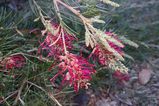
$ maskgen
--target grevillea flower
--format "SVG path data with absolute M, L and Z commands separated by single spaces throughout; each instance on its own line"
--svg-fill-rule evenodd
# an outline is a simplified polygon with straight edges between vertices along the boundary
M 54 82 L 56 78 L 60 75 L 64 78 L 63 79 L 62 84 L 68 83 L 71 86 L 73 86 L 75 91 L 77 92 L 79 89 L 80 88 L 87 88 L 89 84 L 89 83 L 87 82 L 91 80 L 91 76 L 94 72 L 95 74 L 94 66 L 87 61 L 86 59 L 81 56 L 76 55 L 71 53 L 69 53 L 64 56 L 60 56 L 60 62 L 58 66 L 59 70 L 57 74 L 51 79 L 51 82 Z
M 39 54 L 41 50 L 44 51 L 44 50 L 49 54 L 46 56 L 51 57 L 55 59 L 57 59 L 59 56 L 64 54 L 64 50 L 63 43 L 62 34 L 64 35 L 66 43 L 65 41 L 65 44 L 67 49 L 70 50 L 73 48 L 73 43 L 72 43 L 75 39 L 75 37 L 67 33 L 60 25 L 54 24 L 53 23 L 52 27 L 56 32 L 55 31 L 54 36 L 52 33 L 48 32 L 45 39 L 43 43 L 40 44 Z
M 77 40 L 76 39 L 74 36 L 69 34 L 62 26 L 55 24 L 54 25 L 53 23 L 52 28 L 54 31 L 54 33 L 48 32 L 46 35 L 46 37 L 43 43 L 41 43 L 39 51 L 40 52 L 45 50 L 47 53 L 47 57 L 51 57 L 52 58 L 58 63 L 59 63 L 58 65 L 54 62 L 49 69 L 50 70 L 56 66 L 58 66 L 58 72 L 54 77 L 49 80 L 54 84 L 54 82 L 58 76 L 62 76 L 63 79 L 61 83 L 63 83 L 60 85 L 70 84 L 68 85 L 73 86 L 75 91 L 77 92 L 79 89 L 80 88 L 87 88 L 89 84 L 88 81 L 91 80 L 91 76 L 95 71 L 92 64 L 89 63 L 86 59 L 81 56 L 80 56 L 70 53 L 71 50 L 73 50 L 73 41 Z
M 16 55 L 13 55 L 8 57 L 1 61 L 1 65 L 5 67 L 5 69 L 11 69 L 16 68 L 20 68 L 24 66 L 26 62 L 26 59 L 24 58 L 25 57 L 19 54 Z
M 93 57 L 95 59 L 93 60 L 98 60 L 98 62 L 102 65 L 108 65 L 108 64 L 112 58 L 113 60 L 114 58 L 113 53 L 107 50 L 102 48 L 98 45 L 96 45 L 96 46 L 93 50 L 89 57 Z M 123 55 L 123 53 L 122 48 L 116 45 L 112 42 L 108 41 L 108 42 L 110 46 L 111 47 L 115 50 L 121 55 Z M 106 32 L 106 34 L 113 37 L 120 42 L 121 42 L 117 37 L 116 35 L 110 32 Z
M 122 80 L 123 80 L 127 81 L 128 79 L 127 73 L 124 73 L 128 71 L 128 69 L 115 57 L 113 53 L 108 50 L 104 49 L 97 44 L 90 55 L 89 58 L 91 57 L 101 65 L 106 66 L 108 68 L 113 70 L 114 71 L 115 71 L 114 75 L 112 76 L 114 76 L 121 81 Z M 109 44 L 111 48 L 112 48 L 122 56 L 124 55 L 122 54 L 124 54 L 122 50 L 124 47 L 125 46 L 121 47 L 120 45 L 120 47 L 112 42 L 111 41 L 107 41 Z M 121 42 L 117 37 L 116 35 L 110 32 L 106 32 L 107 35 L 112 37 L 116 39 L 119 42 Z
M 75 37 L 69 34 L 60 26 L 55 24 L 54 26 L 53 24 L 52 28 L 55 30 L 57 30 L 57 31 L 54 36 L 52 33 L 48 32 L 45 39 L 43 43 L 42 42 L 40 47 L 42 50 L 46 50 L 48 53 L 48 57 L 53 57 L 55 59 L 59 57 L 59 56 L 64 54 L 63 40 L 61 34 L 64 34 L 65 40 L 66 41 L 65 44 L 68 50 L 71 50 L 73 47 L 73 43 L 72 43 L 75 39 Z

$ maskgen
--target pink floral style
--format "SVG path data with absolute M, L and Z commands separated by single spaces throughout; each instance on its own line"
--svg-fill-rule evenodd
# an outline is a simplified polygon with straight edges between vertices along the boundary
M 94 62 L 95 61 L 98 61 L 100 63 L 98 64 L 105 65 L 107 64 L 107 60 L 108 60 L 107 56 L 106 56 L 109 52 L 105 50 L 104 51 L 98 46 L 100 45 L 96 45 L 96 46 L 93 50 L 91 54 L 90 53 L 89 58 L 92 57 L 93 57 Z
M 123 44 L 123 47 L 121 47 L 120 47 L 116 45 L 112 42 L 108 41 L 109 45 L 119 53 L 122 55 L 123 55 L 123 53 L 122 48 L 124 48 L 124 46 Z M 109 36 L 114 37 L 117 41 L 122 42 L 118 39 L 117 35 L 114 35 L 116 34 L 109 32 L 104 33 L 107 34 Z
M 81 56 L 76 55 L 71 53 L 69 53 L 64 56 L 60 56 L 60 61 L 59 66 L 58 64 L 59 69 L 58 73 L 51 79 L 51 82 L 55 82 L 54 81 L 60 74 L 63 78 L 62 84 L 68 83 L 69 85 L 74 87 L 75 92 L 78 92 L 79 88 L 88 88 L 89 83 L 87 82 L 91 80 L 91 76 L 94 72 L 95 74 L 94 66 L 87 61 L 86 59 Z

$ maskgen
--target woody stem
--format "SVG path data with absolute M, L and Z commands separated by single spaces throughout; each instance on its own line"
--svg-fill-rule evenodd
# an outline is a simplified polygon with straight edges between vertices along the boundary
M 73 13 L 79 17 L 82 21 L 84 23 L 90 23 L 90 20 L 82 15 L 83 14 L 79 14 L 81 13 L 72 7 L 66 4 L 60 0 L 54 0 L 54 3 L 57 4 L 57 2 L 64 6 L 68 9 Z
M 69 53 L 68 52 L 66 46 L 66 44 L 64 35 L 63 28 L 61 31 L 61 34 L 63 42 L 64 50 L 65 54 Z

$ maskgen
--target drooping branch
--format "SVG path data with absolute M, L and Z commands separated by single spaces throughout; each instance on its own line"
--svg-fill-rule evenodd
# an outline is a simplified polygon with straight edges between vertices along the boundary
M 86 31 L 85 34 L 85 40 L 86 46 L 92 45 L 90 46 L 93 48 L 98 44 L 102 46 L 100 47 L 105 47 L 102 49 L 106 49 L 111 52 L 112 52 L 114 56 L 120 60 L 124 61 L 122 60 L 124 60 L 123 56 L 121 56 L 113 47 L 112 49 L 108 42 L 109 41 L 113 42 L 114 43 L 120 47 L 123 47 L 123 44 L 114 38 L 109 36 L 102 31 L 98 29 L 97 29 L 93 26 L 93 22 L 95 22 L 95 21 L 85 17 L 78 11 L 72 7 L 68 5 L 60 0 L 54 0 L 54 1 L 57 5 L 57 2 L 65 7 L 80 18 L 84 26 Z

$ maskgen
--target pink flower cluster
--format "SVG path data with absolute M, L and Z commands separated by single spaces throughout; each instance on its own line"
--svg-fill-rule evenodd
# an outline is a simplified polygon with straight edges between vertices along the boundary
M 109 61 L 109 60 L 113 58 L 112 55 L 113 57 L 113 53 L 105 49 L 103 49 L 98 45 L 96 45 L 96 46 L 93 50 L 89 57 L 93 57 L 95 59 L 93 60 L 98 60 L 98 62 L 102 65 L 107 65 Z M 120 54 L 123 55 L 123 53 L 122 48 L 116 45 L 112 42 L 108 41 L 109 45 Z M 121 42 L 117 37 L 116 35 L 110 32 L 106 32 L 106 34 L 112 37 L 113 37 L 120 42 Z
M 73 41 L 77 40 L 76 39 L 74 36 L 67 33 L 66 30 L 59 25 L 53 25 L 52 28 L 57 31 L 56 32 L 54 35 L 52 33 L 48 32 L 44 41 L 40 46 L 39 52 L 46 50 L 47 54 L 48 53 L 47 57 L 50 57 L 54 59 L 54 61 L 55 61 L 49 69 L 50 70 L 54 68 L 54 66 L 58 66 L 58 73 L 52 78 L 50 80 L 53 84 L 55 80 L 56 80 L 58 76 L 62 76 L 63 79 L 61 83 L 63 83 L 60 85 L 64 85 L 67 84 L 74 87 L 74 89 L 76 92 L 80 89 L 78 88 L 87 88 L 89 84 L 88 82 L 91 80 L 91 75 L 95 72 L 94 67 L 94 66 L 87 61 L 84 57 L 71 53 L 74 47 L 73 45 Z M 55 62 L 58 64 L 54 64 Z
M 96 46 L 93 50 L 89 57 L 93 57 L 93 59 L 98 61 L 98 63 L 104 66 L 104 65 L 108 65 L 111 59 L 115 59 L 114 58 L 111 52 L 107 50 L 103 50 L 99 45 L 96 45 Z M 128 81 L 129 79 L 129 78 L 128 74 L 121 73 L 120 70 L 114 70 L 115 72 L 114 71 L 113 76 L 117 79 L 122 82 L 123 81 Z M 123 55 L 123 51 L 121 50 L 125 47 L 120 47 L 116 45 L 112 42 L 108 41 L 109 45 L 121 55 Z M 120 42 L 121 42 L 114 33 L 108 32 L 106 32 L 106 34 L 112 37 L 113 37 Z
M 44 51 L 44 50 L 49 54 L 46 56 L 51 57 L 55 59 L 59 59 L 58 58 L 60 55 L 64 55 L 64 53 L 63 40 L 61 34 L 64 33 L 65 40 L 66 42 L 66 46 L 68 50 L 71 50 L 73 47 L 73 43 L 71 42 L 75 40 L 75 37 L 67 33 L 61 26 L 57 25 L 53 25 L 52 27 L 54 30 L 58 30 L 58 33 L 57 31 L 55 35 L 51 34 L 53 33 L 48 32 L 44 41 L 45 42 L 42 42 L 40 46 L 39 53 L 42 51 L 40 50 Z
M 86 59 L 81 56 L 76 55 L 71 53 L 69 53 L 64 56 L 60 56 L 60 63 L 58 65 L 59 70 L 57 74 L 50 80 L 53 81 L 55 80 L 57 76 L 61 75 L 63 78 L 62 84 L 66 83 L 68 82 L 70 86 L 74 85 L 74 89 L 76 92 L 80 89 L 78 88 L 88 88 L 89 83 L 87 82 L 91 80 L 91 76 L 94 72 L 95 74 L 94 66 L 87 61 Z

